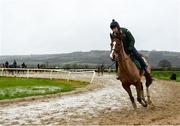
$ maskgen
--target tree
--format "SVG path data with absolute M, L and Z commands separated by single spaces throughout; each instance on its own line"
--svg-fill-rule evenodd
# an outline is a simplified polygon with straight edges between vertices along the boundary
M 84 65 L 85 70 L 86 69 L 89 69 L 89 66 L 88 65 Z
M 8 68 L 9 66 L 9 62 L 7 60 L 5 63 L 5 68 Z
M 171 64 L 170 61 L 169 61 L 165 59 L 161 60 L 158 64 L 158 67 L 167 68 L 171 68 Z
M 13 63 L 13 68 L 17 68 L 17 63 L 15 59 Z
M 64 69 L 70 69 L 71 67 L 71 65 L 69 64 L 65 64 L 64 67 Z
M 23 64 L 20 66 L 23 68 L 27 68 L 26 64 L 25 63 L 24 61 Z
M 78 67 L 78 66 L 75 62 L 72 66 L 73 69 L 77 69 Z
M 40 69 L 40 64 L 39 65 L 38 63 L 37 68 Z

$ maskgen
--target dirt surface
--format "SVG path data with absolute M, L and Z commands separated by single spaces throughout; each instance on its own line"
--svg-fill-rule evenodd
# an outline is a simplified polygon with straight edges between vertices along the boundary
M 171 124 L 180 124 L 180 83 L 172 81 L 155 80 L 151 86 L 150 90 L 153 103 L 153 105 L 151 105 L 146 108 L 137 103 L 138 109 L 134 111 L 130 101 L 128 95 L 124 90 L 121 85 L 120 81 L 115 80 L 115 75 L 105 75 L 101 77 L 96 76 L 95 82 L 89 90 L 85 90 L 81 92 L 72 93 L 65 95 L 58 95 L 55 97 L 46 97 L 35 100 L 30 99 L 25 101 L 19 102 L 10 102 L 0 106 L 0 124 L 12 124 L 16 125 L 23 124 L 72 124 L 101 124 L 105 125 L 112 124 L 110 125 L 119 124 L 162 124 L 166 125 Z M 132 86 L 134 97 L 136 97 L 135 88 Z M 96 84 L 98 82 L 104 86 L 97 86 Z M 92 88 L 93 86 L 98 88 Z

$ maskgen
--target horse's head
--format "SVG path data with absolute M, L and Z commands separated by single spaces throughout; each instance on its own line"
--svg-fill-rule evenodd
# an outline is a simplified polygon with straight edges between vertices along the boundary
M 121 35 L 115 34 L 110 34 L 111 40 L 111 52 L 110 57 L 114 60 L 118 59 L 116 58 L 121 58 L 122 56 L 121 57 L 123 50 L 123 45 L 121 37 Z

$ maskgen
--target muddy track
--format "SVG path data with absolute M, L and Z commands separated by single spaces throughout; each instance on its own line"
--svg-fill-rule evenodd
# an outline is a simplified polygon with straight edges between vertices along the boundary
M 100 88 L 83 91 L 80 93 L 71 94 L 49 98 L 45 97 L 44 99 L 31 100 L 24 102 L 10 103 L 5 106 L 0 106 L 0 124 L 180 124 L 180 83 L 168 81 L 155 80 L 150 88 L 151 96 L 154 105 L 148 106 L 146 109 L 137 103 L 138 108 L 135 112 L 133 109 L 131 103 L 127 94 L 121 86 L 120 82 L 114 79 L 115 77 L 111 75 L 106 75 L 101 77 L 96 77 L 96 79 L 104 85 Z M 133 93 L 136 98 L 135 89 L 132 86 Z

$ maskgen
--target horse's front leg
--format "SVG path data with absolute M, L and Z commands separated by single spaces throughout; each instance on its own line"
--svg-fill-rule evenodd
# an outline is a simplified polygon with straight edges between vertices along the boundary
M 147 103 L 142 101 L 142 92 L 143 94 L 142 90 L 141 83 L 137 83 L 136 85 L 137 97 L 138 102 L 144 107 L 147 107 Z
M 136 104 L 133 96 L 129 85 L 125 84 L 122 84 L 123 87 L 127 92 L 129 96 L 132 103 L 134 109 L 136 110 L 137 109 L 137 105 Z

